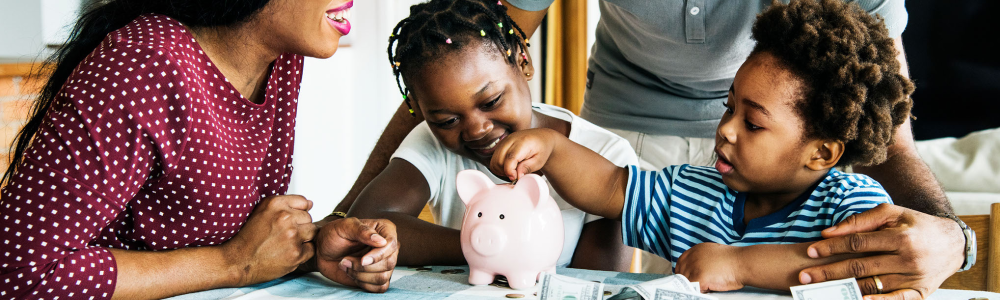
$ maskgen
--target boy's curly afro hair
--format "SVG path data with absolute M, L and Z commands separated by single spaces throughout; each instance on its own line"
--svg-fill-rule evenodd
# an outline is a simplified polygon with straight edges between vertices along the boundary
M 766 52 L 776 57 L 789 71 L 804 81 L 803 99 L 798 102 L 797 107 L 805 122 L 806 137 L 837 140 L 845 143 L 845 150 L 837 165 L 871 165 L 885 162 L 887 155 L 887 147 L 892 144 L 895 130 L 909 115 L 912 104 L 909 95 L 915 90 L 912 82 L 901 74 L 894 42 L 880 17 L 873 17 L 856 5 L 836 0 L 824 0 L 818 3 L 812 0 L 793 0 L 788 6 L 774 1 L 772 6 L 759 15 L 752 29 L 753 37 L 757 43 L 751 55 Z

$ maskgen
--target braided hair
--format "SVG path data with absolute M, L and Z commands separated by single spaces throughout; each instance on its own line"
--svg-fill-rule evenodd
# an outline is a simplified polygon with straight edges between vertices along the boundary
M 517 65 L 517 55 L 524 59 L 522 64 L 527 64 L 526 50 L 528 46 L 524 32 L 512 20 L 507 13 L 507 8 L 498 0 L 430 0 L 432 1 L 411 6 L 410 15 L 399 22 L 392 31 L 387 50 L 389 60 L 400 92 L 409 109 L 410 115 L 415 115 L 410 100 L 407 96 L 409 89 L 404 87 L 400 77 L 418 70 L 439 54 L 463 49 L 469 45 L 479 45 L 480 39 L 485 39 L 492 46 L 504 53 L 507 62 L 512 65 Z

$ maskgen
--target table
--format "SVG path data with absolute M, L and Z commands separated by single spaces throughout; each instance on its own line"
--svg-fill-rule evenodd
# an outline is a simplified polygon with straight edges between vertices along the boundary
M 435 266 L 429 271 L 420 271 L 412 267 L 397 267 L 393 273 L 389 290 L 383 294 L 374 294 L 340 285 L 329 280 L 317 273 L 283 277 L 269 282 L 241 288 L 231 288 L 211 290 L 168 298 L 174 300 L 205 299 L 237 299 L 241 300 L 266 299 L 401 299 L 411 300 L 434 299 L 509 299 L 504 296 L 514 293 L 526 295 L 523 299 L 539 299 L 532 294 L 541 287 L 538 284 L 534 289 L 519 290 L 490 286 L 473 286 L 468 284 L 468 267 L 441 267 Z M 617 293 L 621 287 L 666 276 L 662 274 L 623 273 L 565 268 L 558 268 L 558 274 L 589 280 L 601 281 L 605 283 L 605 290 Z M 711 294 L 721 300 L 740 299 L 756 300 L 777 299 L 792 299 L 789 293 L 750 288 L 737 291 Z M 931 295 L 930 299 L 952 299 L 965 300 L 978 297 L 983 297 L 993 300 L 1000 300 L 1000 294 L 985 292 L 941 289 Z M 441 270 L 462 269 L 466 272 L 458 274 L 442 274 Z

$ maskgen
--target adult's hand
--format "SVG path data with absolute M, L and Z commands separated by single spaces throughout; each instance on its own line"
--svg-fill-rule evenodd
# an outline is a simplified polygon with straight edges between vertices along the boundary
M 320 228 L 316 239 L 317 245 L 316 267 L 321 274 L 334 281 L 349 286 L 358 287 L 367 291 L 380 293 L 385 292 L 388 288 L 393 269 L 396 265 L 399 247 L 395 226 L 392 222 L 382 219 L 367 219 L 347 218 L 332 221 Z
M 238 275 L 238 287 L 272 280 L 294 271 L 299 265 L 312 257 L 314 253 L 313 243 L 309 243 L 316 233 L 316 227 L 307 211 L 311 208 L 313 203 L 302 196 L 292 195 L 288 196 L 274 196 L 265 198 L 257 204 L 246 223 L 234 237 L 220 246 L 230 259 L 230 265 Z
M 850 253 L 866 253 L 872 256 L 844 260 L 836 263 L 804 269 L 799 275 L 800 282 L 804 284 L 856 277 L 864 294 L 871 295 L 870 299 L 924 299 L 936 290 L 944 281 L 958 270 L 964 261 L 965 238 L 958 224 L 951 219 L 933 216 L 895 205 L 883 204 L 866 212 L 850 216 L 842 222 L 823 231 L 824 240 L 811 244 L 806 253 L 813 258 Z M 878 295 L 873 276 L 877 274 L 883 285 L 882 294 Z

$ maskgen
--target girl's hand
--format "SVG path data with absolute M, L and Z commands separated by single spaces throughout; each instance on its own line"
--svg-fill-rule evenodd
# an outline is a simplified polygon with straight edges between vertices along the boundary
M 382 219 L 360 219 L 352 218 L 333 220 L 321 228 L 316 240 L 318 245 L 316 262 L 319 272 L 333 281 L 349 286 L 359 287 L 370 292 L 384 292 L 388 289 L 391 276 L 397 261 L 399 250 L 395 225 L 390 221 Z
M 555 138 L 559 138 L 559 133 L 551 129 L 537 128 L 514 132 L 500 142 L 496 147 L 489 168 L 497 176 L 502 178 L 506 177 L 512 181 L 516 181 L 526 174 L 530 174 L 539 170 L 544 166 L 553 150 Z
M 740 247 L 731 246 L 712 243 L 701 243 L 692 247 L 681 255 L 676 264 L 675 273 L 683 275 L 693 282 L 699 282 L 703 293 L 713 291 L 719 292 L 724 291 L 738 290 L 744 287 L 743 281 L 741 277 L 740 252 Z
M 220 246 L 226 256 L 230 258 L 229 267 L 236 274 L 237 286 L 242 286 L 269 281 L 290 273 L 314 255 L 314 247 L 311 242 L 317 230 L 308 212 L 313 203 L 302 196 L 293 195 L 289 196 L 273 196 L 265 198 L 258 203 L 244 225 L 234 237 Z

